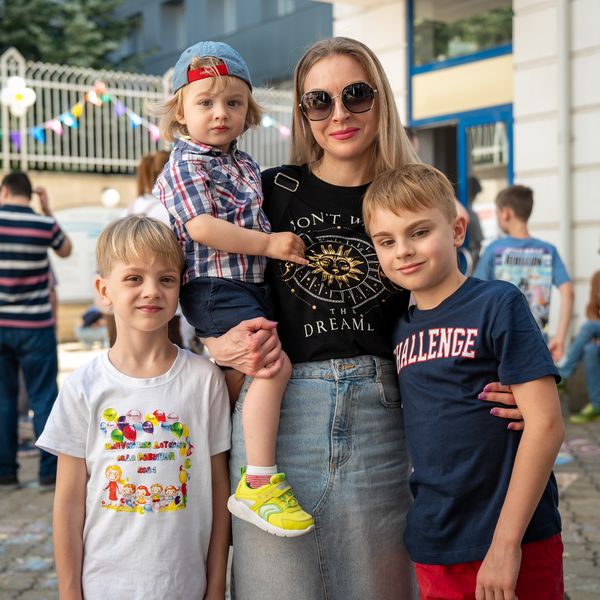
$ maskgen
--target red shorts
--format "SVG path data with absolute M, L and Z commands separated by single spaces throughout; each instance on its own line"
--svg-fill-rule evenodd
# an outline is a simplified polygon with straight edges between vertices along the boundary
M 563 567 L 562 561 L 563 547 L 561 536 L 558 534 L 545 540 L 522 545 L 522 560 L 515 593 L 519 600 L 563 600 L 564 594 Z M 416 564 L 416 574 L 419 587 L 421 600 L 475 600 L 476 578 L 482 561 L 471 562 L 448 565 L 438 565 Z

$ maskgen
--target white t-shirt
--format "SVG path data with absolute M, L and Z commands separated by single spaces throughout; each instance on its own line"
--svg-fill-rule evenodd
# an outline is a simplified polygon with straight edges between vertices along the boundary
M 230 449 L 230 417 L 228 396 L 221 371 L 207 360 L 181 349 L 169 371 L 159 377 L 139 379 L 126 376 L 111 364 L 106 353 L 74 372 L 64 383 L 37 446 L 53 453 L 60 453 L 86 459 L 88 475 L 84 532 L 83 590 L 86 600 L 115 597 L 131 600 L 170 597 L 202 599 L 206 586 L 206 564 L 212 521 L 211 468 L 210 457 Z
M 127 215 L 138 214 L 144 214 L 147 216 L 155 218 L 170 226 L 169 214 L 167 210 L 153 195 L 148 193 L 137 197 L 127 209 L 126 213 Z

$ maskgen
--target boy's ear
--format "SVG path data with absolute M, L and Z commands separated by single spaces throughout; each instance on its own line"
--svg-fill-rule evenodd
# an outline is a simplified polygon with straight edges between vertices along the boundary
M 106 280 L 98 274 L 95 278 L 94 282 L 94 286 L 97 293 L 101 301 L 104 306 L 109 307 L 112 305 L 112 301 L 108 295 L 108 291 L 107 284 Z
M 460 215 L 455 218 L 453 231 L 454 241 L 454 245 L 457 249 L 463 244 L 466 234 L 467 222 L 464 216 Z

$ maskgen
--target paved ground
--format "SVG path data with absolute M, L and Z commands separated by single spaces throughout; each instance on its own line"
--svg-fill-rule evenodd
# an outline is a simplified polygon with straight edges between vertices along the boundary
M 566 596 L 569 600 L 600 600 L 600 420 L 591 425 L 567 428 L 567 439 L 558 460 L 556 473 L 561 491 L 561 512 L 563 516 L 565 552 L 564 556 Z M 17 490 L 2 492 L 0 499 L 0 600 L 53 600 L 57 598 L 56 581 L 52 555 L 51 522 L 52 492 L 42 491 L 36 486 L 37 459 L 35 455 L 20 457 L 22 486 Z M 83 352 L 75 345 L 62 345 L 61 350 L 61 378 L 96 352 Z

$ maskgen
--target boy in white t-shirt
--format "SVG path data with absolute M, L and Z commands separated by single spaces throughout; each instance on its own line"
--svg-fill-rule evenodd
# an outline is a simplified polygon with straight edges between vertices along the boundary
M 116 344 L 108 351 L 73 373 L 64 383 L 45 428 L 36 445 L 58 455 L 58 472 L 54 504 L 54 539 L 60 598 L 157 598 L 173 596 L 200 599 L 224 599 L 230 520 L 226 505 L 230 490 L 226 454 L 230 446 L 229 402 L 222 374 L 213 363 L 170 344 L 166 326 L 176 310 L 184 259 L 176 238 L 167 226 L 153 218 L 135 215 L 116 221 L 103 230 L 97 244 L 97 257 L 100 275 L 96 286 L 104 305 L 113 308 L 117 331 Z

